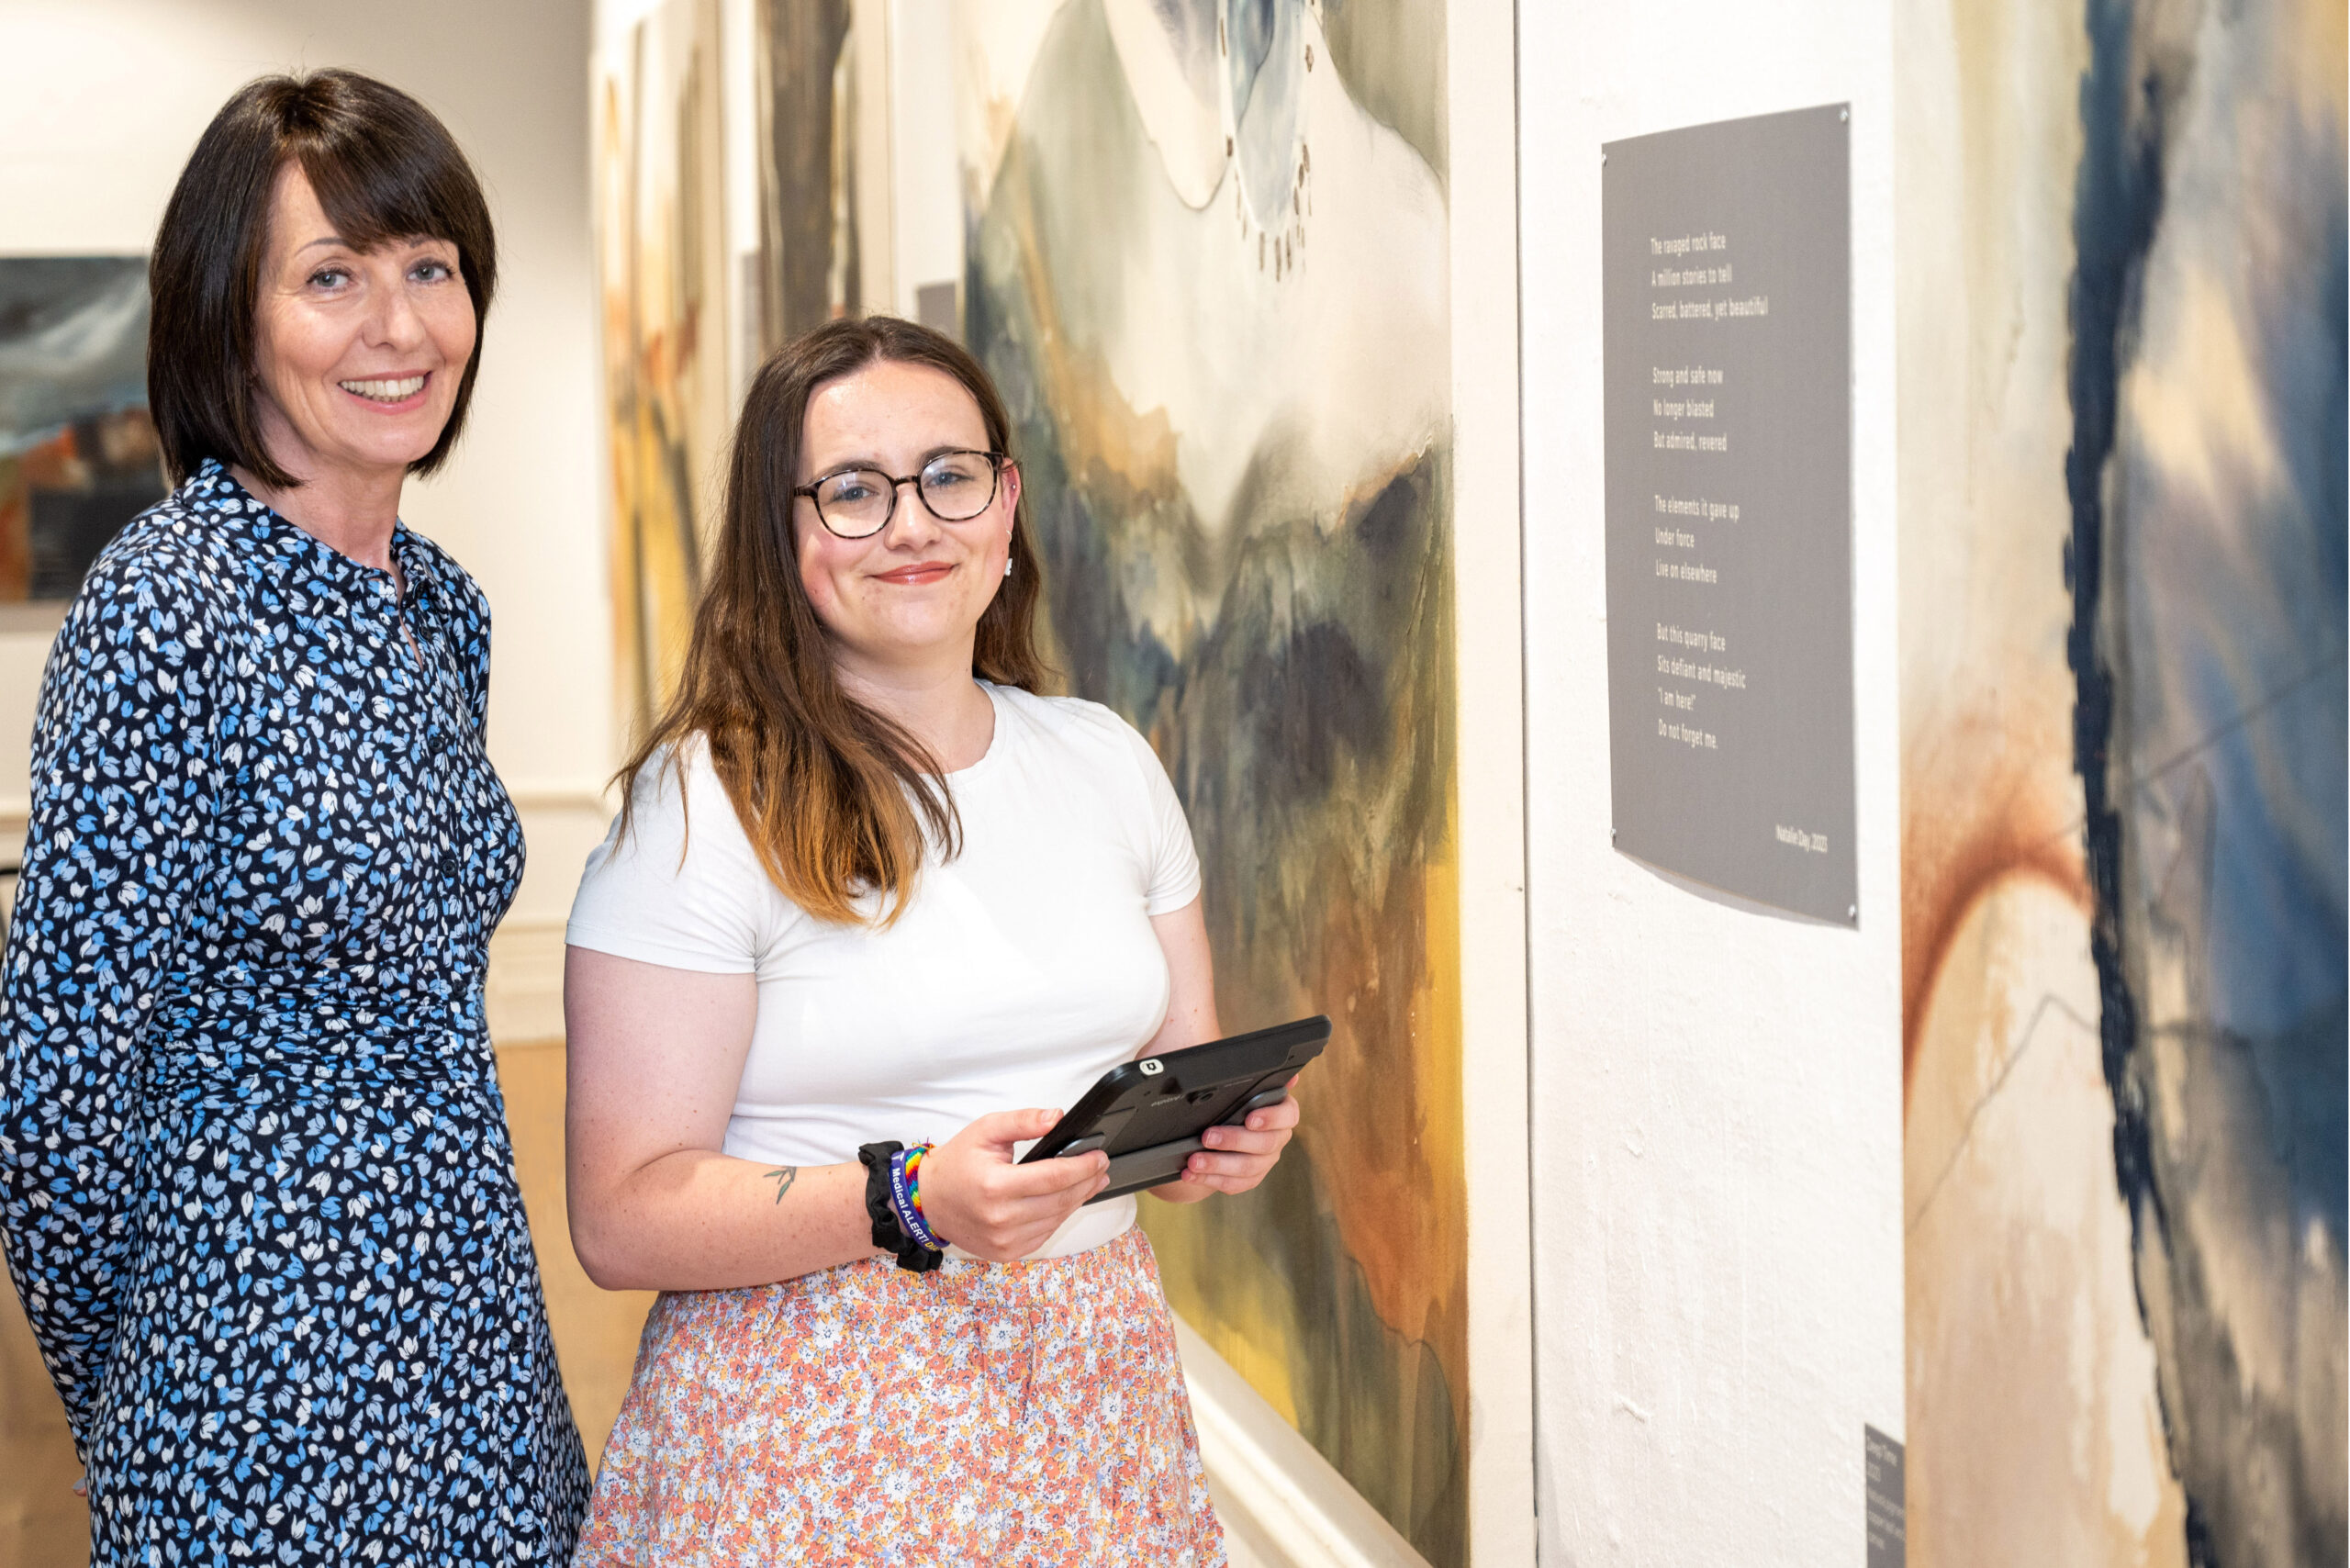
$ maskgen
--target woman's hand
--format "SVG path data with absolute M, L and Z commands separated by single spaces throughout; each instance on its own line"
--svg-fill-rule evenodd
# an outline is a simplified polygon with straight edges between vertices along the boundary
M 1202 1137 L 1206 1148 L 1190 1156 L 1179 1178 L 1151 1190 L 1163 1200 L 1181 1203 L 1197 1201 L 1214 1192 L 1235 1193 L 1246 1192 L 1259 1184 L 1270 1170 L 1301 1119 L 1293 1076 L 1287 1099 L 1251 1113 L 1241 1126 L 1220 1126 L 1209 1128 Z
M 1014 1163 L 1013 1145 L 1042 1137 L 1058 1121 L 1060 1113 L 1048 1110 L 1027 1110 L 985 1114 L 923 1157 L 920 1173 L 923 1215 L 934 1234 L 976 1257 L 997 1262 L 1018 1261 L 1043 1245 L 1069 1215 L 1107 1184 L 1108 1158 L 1099 1151 L 1024 1165 Z

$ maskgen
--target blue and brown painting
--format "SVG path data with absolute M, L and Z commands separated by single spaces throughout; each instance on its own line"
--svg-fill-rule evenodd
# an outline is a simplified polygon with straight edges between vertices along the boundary
M 2086 139 L 2076 210 L 2072 583 L 2077 610 L 2069 653 L 2077 678 L 2076 763 L 2084 783 L 2103 1064 L 2115 1104 L 2115 1175 L 2131 1213 L 2141 1311 L 2154 1349 L 2168 1452 L 2183 1490 L 2189 1562 L 2227 1566 L 2340 1563 L 2344 1552 L 2345 888 L 2344 165 L 2338 3 L 2327 96 L 2278 72 L 2263 33 L 2293 34 L 2297 8 L 2108 4 L 2089 11 L 2092 62 L 2082 93 Z
M 990 7 L 962 73 L 980 96 L 965 116 L 968 335 L 1007 396 L 1045 576 L 1051 651 L 1073 692 L 1109 703 L 1147 734 L 1169 767 L 1202 855 L 1221 1018 L 1231 1031 L 1327 1012 L 1337 1034 L 1302 1087 L 1305 1128 L 1265 1189 L 1242 1200 L 1145 1210 L 1174 1305 L 1434 1563 L 1466 1561 L 1466 1288 L 1457 903 L 1451 849 L 1455 722 L 1442 6 L 1389 1 L 1043 0 Z
M 1949 129 L 1914 132 L 1958 172 L 1947 249 L 1920 263 L 1902 339 L 1919 369 L 1904 399 L 1903 741 L 1909 1561 L 2190 1564 L 2263 1568 L 2344 1562 L 2345 1510 L 2345 1052 L 2350 1050 L 2345 755 L 2345 20 L 2339 0 L 2098 0 L 2063 16 L 1947 7 L 1958 62 Z M 1910 234 L 1931 242 L 1944 216 L 1910 209 Z
M 140 256 L 0 257 L 0 601 L 71 599 L 97 552 L 123 524 L 164 494 L 159 448 L 147 410 L 146 348 L 149 306 L 146 261 Z

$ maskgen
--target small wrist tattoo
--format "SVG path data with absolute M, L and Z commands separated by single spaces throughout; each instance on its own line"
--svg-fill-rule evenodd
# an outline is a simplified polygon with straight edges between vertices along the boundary
M 764 1179 L 776 1180 L 778 1183 L 774 1201 L 778 1204 L 796 1182 L 798 1171 L 796 1166 L 769 1170 L 764 1174 Z

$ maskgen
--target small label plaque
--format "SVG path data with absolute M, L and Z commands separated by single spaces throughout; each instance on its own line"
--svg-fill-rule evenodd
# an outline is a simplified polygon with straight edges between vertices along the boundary
M 1865 1568 L 1904 1568 L 1906 1553 L 1905 1446 L 1864 1424 L 1864 1496 L 1866 1543 Z

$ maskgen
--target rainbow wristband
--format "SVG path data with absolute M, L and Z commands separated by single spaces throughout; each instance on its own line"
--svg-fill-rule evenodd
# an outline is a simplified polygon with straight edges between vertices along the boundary
M 905 1169 L 909 1198 L 915 1213 L 923 1216 L 926 1224 L 926 1214 L 923 1205 L 920 1168 L 924 1157 L 934 1146 L 927 1142 L 909 1148 L 905 1152 Z
M 945 1244 L 928 1227 L 910 1180 L 911 1170 L 918 1170 L 921 1153 L 930 1146 L 923 1145 L 912 1150 L 900 1149 L 890 1156 L 890 1173 L 891 1205 L 905 1233 L 920 1245 L 932 1251 L 944 1251 Z
M 942 1239 L 937 1239 L 935 1232 L 929 1229 L 926 1213 L 923 1204 L 920 1169 L 926 1156 L 934 1146 L 927 1141 L 906 1149 L 904 1164 L 908 1199 L 912 1211 L 937 1249 L 943 1250 L 946 1243 Z

